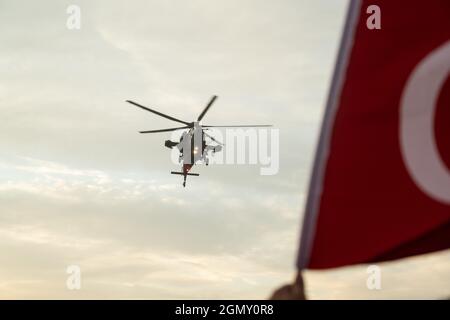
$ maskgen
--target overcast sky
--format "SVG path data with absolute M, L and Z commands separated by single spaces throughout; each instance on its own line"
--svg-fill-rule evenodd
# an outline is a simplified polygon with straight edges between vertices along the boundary
M 347 1 L 237 1 L 35 1 L 0 0 L 0 298 L 266 298 L 277 287 L 293 278 L 298 235 L 311 163 L 346 8 Z M 163 144 L 170 134 L 140 135 L 137 131 L 169 127 L 178 125 L 124 103 L 128 98 L 189 121 L 195 119 L 213 94 L 220 96 L 203 121 L 212 124 L 270 123 L 280 130 L 280 169 L 277 175 L 261 176 L 256 165 L 195 167 L 200 177 L 189 178 L 187 188 L 182 189 L 180 176 L 169 175 L 170 170 L 177 170 Z M 370 292 L 366 287 L 366 266 L 305 274 L 311 298 L 437 298 L 450 296 L 450 260 L 448 252 L 382 265 L 383 290 Z M 79 265 L 82 273 L 82 290 L 72 291 L 66 288 L 66 268 L 70 265 Z M 66 9 L 71 3 L 81 7 L 81 30 L 68 30 Z

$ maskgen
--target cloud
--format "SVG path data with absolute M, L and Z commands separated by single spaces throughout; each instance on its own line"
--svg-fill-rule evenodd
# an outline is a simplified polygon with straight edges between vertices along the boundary
M 219 284 L 215 279 L 220 276 L 232 279 L 224 283 L 229 285 L 244 282 L 255 287 L 268 284 L 257 284 L 253 278 L 266 277 L 282 280 L 283 270 L 291 270 L 291 264 L 282 263 L 284 257 L 282 249 L 284 245 L 295 243 L 295 233 L 290 230 L 283 231 L 287 225 L 296 220 L 295 213 L 291 213 L 283 197 L 252 195 L 244 201 L 239 197 L 234 196 L 234 190 L 216 188 L 214 199 L 223 199 L 218 202 L 203 199 L 211 186 L 200 187 L 188 198 L 180 196 L 182 191 L 177 184 L 162 185 L 156 180 L 111 174 L 91 169 L 79 169 L 52 162 L 21 157 L 10 164 L 3 162 L 0 167 L 14 176 L 26 172 L 26 178 L 14 178 L 0 183 L 2 210 L 0 236 L 4 247 L 12 246 L 17 255 L 21 255 L 23 248 L 46 248 L 58 262 L 50 269 L 61 268 L 70 263 L 80 264 L 88 278 L 91 273 L 98 275 L 93 282 L 94 288 L 105 287 L 110 280 L 118 291 L 113 296 L 120 295 L 119 283 L 132 283 L 138 292 L 130 292 L 130 297 L 143 293 L 137 289 L 154 288 L 153 282 L 158 282 L 161 288 L 167 279 L 168 286 L 187 281 L 203 283 L 215 283 L 212 288 L 217 288 Z M 140 269 L 140 277 L 148 280 L 137 282 L 127 277 L 122 270 Z M 163 297 L 200 297 L 193 286 L 191 291 L 184 293 L 175 291 Z M 53 284 L 61 274 L 42 270 Z M 207 290 L 201 292 L 219 297 L 231 297 L 226 289 L 221 295 Z M 153 268 L 165 270 L 156 281 L 152 272 Z M 27 257 L 27 263 L 39 269 L 33 256 Z M 234 289 L 235 297 L 245 297 L 247 293 Z M 176 276 L 175 270 L 184 270 L 184 277 Z M 252 208 L 248 208 L 249 203 L 257 204 Z M 280 230 L 277 234 L 273 235 L 273 230 Z M 11 262 L 5 268 L 10 271 Z M 121 282 L 117 280 L 122 277 L 126 278 Z M 28 199 L 24 203 L 18 199 Z M 281 255 L 281 259 L 273 259 Z

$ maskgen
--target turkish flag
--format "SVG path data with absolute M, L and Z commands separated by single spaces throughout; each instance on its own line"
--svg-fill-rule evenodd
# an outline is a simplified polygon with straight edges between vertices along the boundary
M 298 259 L 298 268 L 322 269 L 360 263 L 378 262 L 450 248 L 450 0 L 409 1 L 351 1 L 326 108 L 309 189 Z

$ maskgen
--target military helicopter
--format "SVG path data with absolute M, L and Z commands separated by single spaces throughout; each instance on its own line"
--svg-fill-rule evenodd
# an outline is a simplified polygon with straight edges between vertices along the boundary
M 170 120 L 183 124 L 185 126 L 170 128 L 144 131 L 140 131 L 141 134 L 168 132 L 179 130 L 188 129 L 187 131 L 183 132 L 179 142 L 168 140 L 165 141 L 165 146 L 170 149 L 177 147 L 180 153 L 179 160 L 182 165 L 181 172 L 171 171 L 171 174 L 183 175 L 183 187 L 186 187 L 186 180 L 187 176 L 199 176 L 199 173 L 191 173 L 190 170 L 197 162 L 202 161 L 208 166 L 208 152 L 212 151 L 213 153 L 221 151 L 224 144 L 205 132 L 208 128 L 247 127 L 271 127 L 271 125 L 202 125 L 201 121 L 217 98 L 214 94 L 195 122 L 190 122 L 184 121 L 157 111 L 130 100 L 125 101 L 140 108 Z M 206 143 L 207 136 L 215 145 Z

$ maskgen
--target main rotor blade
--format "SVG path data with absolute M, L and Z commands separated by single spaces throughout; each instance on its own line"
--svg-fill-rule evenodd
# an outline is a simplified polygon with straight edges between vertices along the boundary
M 140 131 L 140 133 L 151 133 L 168 132 L 177 130 L 191 128 L 188 126 L 184 126 L 186 127 L 169 128 L 165 129 L 152 130 L 146 131 Z
M 213 141 L 223 146 L 224 144 L 221 142 L 215 139 L 215 138 L 203 131 L 203 133 Z
M 125 101 L 127 102 L 145 110 L 146 110 L 160 116 L 170 120 L 185 124 L 186 125 L 190 125 L 190 123 L 180 120 L 162 113 L 157 111 L 141 105 L 135 102 L 128 100 Z
M 201 121 L 204 116 L 214 102 L 217 98 L 217 97 L 218 96 L 214 95 L 209 102 L 202 112 L 199 116 L 197 120 L 197 121 Z
M 212 125 L 203 125 L 201 126 L 206 128 L 221 127 L 225 128 L 229 127 L 272 127 L 272 125 L 218 125 L 220 126 Z

